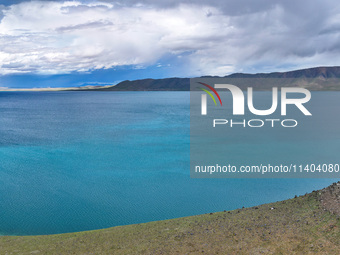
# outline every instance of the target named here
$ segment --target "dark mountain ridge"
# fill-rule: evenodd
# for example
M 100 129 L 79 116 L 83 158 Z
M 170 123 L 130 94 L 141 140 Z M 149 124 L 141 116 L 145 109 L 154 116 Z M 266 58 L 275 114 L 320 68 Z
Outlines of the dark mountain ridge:
M 335 66 L 333 67 L 317 67 L 305 69 L 296 70 L 292 71 L 284 72 L 260 73 L 256 74 L 234 73 L 225 77 L 232 78 L 313 78 L 322 78 L 326 79 L 331 78 L 340 78 L 340 68 L 339 66 Z
M 274 86 L 282 87 L 287 86 L 304 87 L 313 90 L 340 90 L 340 66 L 336 66 L 332 67 L 317 67 L 291 71 L 285 72 L 259 73 L 255 74 L 240 73 L 236 73 L 229 75 L 223 77 L 231 80 L 230 81 L 244 89 L 248 86 L 250 77 L 255 80 L 254 88 L 258 90 L 267 90 Z M 132 80 L 134 81 L 127 80 L 113 86 L 102 87 L 89 90 L 101 91 L 190 91 L 190 78 L 166 78 L 164 79 L 150 79 Z M 200 78 L 221 78 L 217 76 L 203 76 Z M 90 89 L 77 89 L 80 90 L 88 90 Z M 281 79 L 279 80 L 275 80 L 275 84 L 273 79 Z

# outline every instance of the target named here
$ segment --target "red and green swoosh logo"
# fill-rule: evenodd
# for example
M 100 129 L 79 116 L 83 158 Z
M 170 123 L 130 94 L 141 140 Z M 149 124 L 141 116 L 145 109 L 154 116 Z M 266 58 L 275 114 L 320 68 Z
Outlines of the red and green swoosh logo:
M 222 102 L 220 97 L 216 90 L 211 86 L 207 84 L 201 82 L 197 82 L 204 86 L 210 89 L 217 97 L 222 107 Z M 200 89 L 204 91 L 213 99 L 213 100 L 215 104 L 216 106 L 217 104 L 217 103 L 214 97 L 210 91 L 206 89 L 202 88 Z

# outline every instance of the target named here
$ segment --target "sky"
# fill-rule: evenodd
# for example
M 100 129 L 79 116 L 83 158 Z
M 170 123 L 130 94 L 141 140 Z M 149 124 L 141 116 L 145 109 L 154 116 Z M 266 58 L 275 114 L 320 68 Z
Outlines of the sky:
M 121 81 L 147 78 L 192 77 L 207 75 L 215 75 L 224 76 L 236 72 L 255 73 L 262 72 L 285 71 L 320 66 L 340 66 L 340 6 L 336 0 L 189 0 L 106 0 L 50 1 L 0 0 L 0 87 L 61 87 L 91 85 L 111 85 Z

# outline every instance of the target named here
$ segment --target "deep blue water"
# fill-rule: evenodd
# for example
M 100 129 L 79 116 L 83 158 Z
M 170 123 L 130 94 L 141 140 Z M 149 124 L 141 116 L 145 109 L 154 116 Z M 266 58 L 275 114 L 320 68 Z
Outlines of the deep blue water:
M 335 180 L 328 179 L 190 179 L 189 142 L 189 92 L 0 92 L 0 233 L 8 235 L 16 234 L 21 235 L 47 234 L 79 231 L 193 215 L 236 208 L 281 200 L 327 186 Z

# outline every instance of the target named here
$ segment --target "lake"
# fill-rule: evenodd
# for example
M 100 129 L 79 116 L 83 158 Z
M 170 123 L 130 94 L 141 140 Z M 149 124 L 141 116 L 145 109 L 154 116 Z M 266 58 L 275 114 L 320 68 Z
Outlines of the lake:
M 322 188 L 335 181 L 331 179 L 190 179 L 190 119 L 189 92 L 0 92 L 0 235 L 28 235 L 49 234 L 89 230 L 200 214 L 256 205 L 286 199 Z

